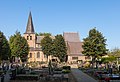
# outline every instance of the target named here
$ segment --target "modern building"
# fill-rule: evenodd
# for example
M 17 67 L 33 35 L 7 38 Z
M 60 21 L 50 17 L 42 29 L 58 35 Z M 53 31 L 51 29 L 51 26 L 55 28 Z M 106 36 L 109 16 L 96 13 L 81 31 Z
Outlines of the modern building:
M 30 11 L 28 21 L 27 23 L 26 30 L 24 34 L 24 36 L 27 41 L 29 45 L 30 49 L 28 56 L 29 60 L 28 58 L 28 62 L 41 62 L 41 61 L 45 62 L 47 61 L 47 57 L 43 54 L 41 47 L 41 40 L 45 37 L 43 36 L 37 36 L 35 33 L 34 26 L 33 24 L 31 12 Z M 67 49 L 68 61 L 69 62 L 75 62 L 79 60 L 83 60 L 83 61 L 85 60 L 85 56 L 81 53 L 82 51 L 82 42 L 80 42 L 79 38 L 79 34 L 77 33 L 63 33 L 63 36 L 65 40 L 67 47 L 68 51 Z M 53 38 L 54 38 L 54 36 L 50 36 Z

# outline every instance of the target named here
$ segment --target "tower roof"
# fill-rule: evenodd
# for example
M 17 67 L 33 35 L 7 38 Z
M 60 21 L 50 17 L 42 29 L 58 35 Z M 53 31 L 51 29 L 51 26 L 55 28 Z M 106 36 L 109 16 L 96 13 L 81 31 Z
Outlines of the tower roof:
M 33 22 L 32 19 L 32 15 L 30 11 L 29 16 L 27 24 L 26 31 L 25 33 L 35 33 L 34 30 Z

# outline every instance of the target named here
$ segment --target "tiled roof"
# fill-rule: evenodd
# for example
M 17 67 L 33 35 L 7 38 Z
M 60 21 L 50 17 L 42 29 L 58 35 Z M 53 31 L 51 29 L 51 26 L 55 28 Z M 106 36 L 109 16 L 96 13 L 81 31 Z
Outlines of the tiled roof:
M 72 42 L 80 42 L 79 38 L 79 34 L 78 33 L 70 32 L 64 32 L 63 36 L 64 36 L 65 41 Z
M 40 51 L 42 49 L 40 48 L 36 48 L 30 47 L 30 51 Z
M 82 46 L 81 42 L 69 42 L 67 43 L 68 51 L 68 55 L 75 54 L 73 55 L 77 54 L 75 55 L 81 55 L 82 50 Z
M 67 46 L 68 51 L 67 52 L 68 55 L 71 56 L 82 56 L 83 54 L 82 53 L 83 49 L 82 46 L 82 42 L 80 42 L 79 38 L 79 34 L 78 33 L 70 32 L 65 32 L 63 35 L 64 38 Z
M 83 56 L 83 54 L 79 53 L 81 54 L 68 54 L 68 56 Z
M 41 40 L 46 36 L 37 36 L 36 39 L 36 43 L 41 43 Z M 53 36 L 49 36 L 53 39 L 56 37 Z
M 41 40 L 45 37 L 43 36 L 38 36 L 37 35 L 36 40 L 37 38 L 36 43 L 41 43 Z

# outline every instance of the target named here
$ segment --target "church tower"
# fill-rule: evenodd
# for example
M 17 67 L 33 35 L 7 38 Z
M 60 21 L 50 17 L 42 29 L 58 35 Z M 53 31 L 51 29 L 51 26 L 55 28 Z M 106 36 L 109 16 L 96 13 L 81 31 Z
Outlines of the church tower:
M 29 15 L 28 22 L 27 21 L 26 32 L 25 30 L 24 36 L 27 41 L 29 45 L 29 47 L 34 49 L 35 47 L 35 40 L 36 38 L 34 28 L 32 19 L 32 15 L 30 11 Z

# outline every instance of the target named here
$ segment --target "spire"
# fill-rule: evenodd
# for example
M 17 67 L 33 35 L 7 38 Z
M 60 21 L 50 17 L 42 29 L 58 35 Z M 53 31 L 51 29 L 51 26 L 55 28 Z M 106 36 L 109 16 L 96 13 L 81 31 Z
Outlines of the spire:
M 29 16 L 27 24 L 26 31 L 25 33 L 35 33 L 34 30 L 34 28 L 32 18 L 31 12 L 30 11 Z

